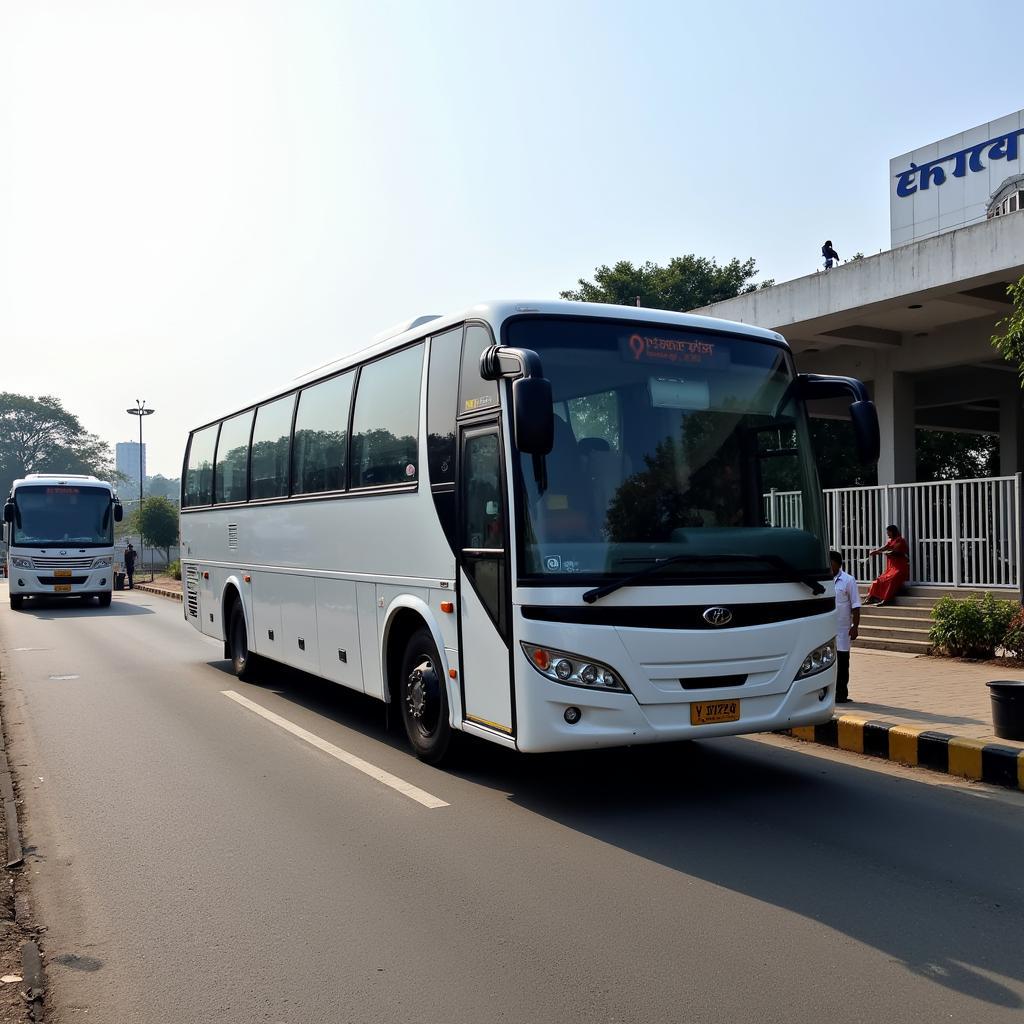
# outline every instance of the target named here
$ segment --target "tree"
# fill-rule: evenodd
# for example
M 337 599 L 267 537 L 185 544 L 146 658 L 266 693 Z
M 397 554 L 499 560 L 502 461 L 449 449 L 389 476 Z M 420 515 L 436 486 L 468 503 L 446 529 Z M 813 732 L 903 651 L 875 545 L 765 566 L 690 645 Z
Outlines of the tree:
M 77 416 L 65 409 L 57 398 L 50 396 L 31 397 L 3 391 L 0 395 L 0 497 L 8 494 L 13 480 L 32 472 L 76 473 L 91 474 L 110 480 L 116 478 L 110 446 L 93 434 L 86 432 Z
M 170 562 L 170 546 L 177 544 L 179 536 L 178 510 L 175 504 L 165 497 L 153 496 L 144 499 L 141 508 L 135 510 L 130 518 L 132 531 L 140 534 L 144 543 L 164 550 L 167 562 Z
M 991 339 L 992 343 L 1005 359 L 1017 366 L 1024 388 L 1024 277 L 1008 287 L 1008 295 L 1014 305 L 1010 314 L 996 324 L 997 333 Z
M 155 497 L 160 496 L 167 497 L 177 504 L 180 493 L 180 478 L 166 478 L 160 473 L 153 476 L 147 477 L 145 487 L 147 493 Z
M 734 258 L 722 267 L 715 260 L 690 254 L 673 258 L 664 267 L 650 261 L 636 267 L 629 261 L 619 261 L 612 267 L 603 264 L 595 269 L 593 282 L 580 278 L 577 289 L 560 292 L 561 297 L 569 300 L 629 305 L 639 305 L 654 308 L 685 311 L 734 297 L 742 292 L 756 291 L 759 286 L 750 282 L 757 274 L 755 260 L 751 258 L 744 261 Z M 767 287 L 775 282 L 763 281 L 760 287 Z

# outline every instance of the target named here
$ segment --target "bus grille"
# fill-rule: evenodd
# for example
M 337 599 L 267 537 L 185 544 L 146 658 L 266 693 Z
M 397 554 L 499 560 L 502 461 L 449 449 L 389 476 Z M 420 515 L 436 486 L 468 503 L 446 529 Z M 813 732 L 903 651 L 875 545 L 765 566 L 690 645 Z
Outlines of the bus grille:
M 66 577 L 40 575 L 38 578 L 40 584 L 46 586 L 66 584 L 79 585 L 83 584 L 88 580 L 89 576 L 74 576 Z
M 83 557 L 42 557 L 32 557 L 33 568 L 40 569 L 60 568 L 77 569 L 88 569 L 92 567 L 93 556 Z
M 191 617 L 198 618 L 198 599 L 199 571 L 196 566 L 190 565 L 186 567 L 186 600 L 188 612 Z

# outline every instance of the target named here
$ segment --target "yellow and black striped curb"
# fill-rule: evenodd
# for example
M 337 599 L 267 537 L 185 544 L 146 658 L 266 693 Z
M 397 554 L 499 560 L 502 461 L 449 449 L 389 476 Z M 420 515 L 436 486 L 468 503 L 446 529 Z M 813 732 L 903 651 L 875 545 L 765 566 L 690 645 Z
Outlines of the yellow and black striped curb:
M 182 592 L 159 588 L 144 584 L 136 584 L 134 588 L 136 590 L 154 594 L 163 597 L 179 601 L 183 601 L 183 596 Z
M 804 740 L 878 757 L 908 765 L 922 767 L 965 778 L 1016 789 L 1024 790 L 1024 748 L 958 736 L 917 727 L 842 715 L 820 725 L 783 730 L 783 734 Z

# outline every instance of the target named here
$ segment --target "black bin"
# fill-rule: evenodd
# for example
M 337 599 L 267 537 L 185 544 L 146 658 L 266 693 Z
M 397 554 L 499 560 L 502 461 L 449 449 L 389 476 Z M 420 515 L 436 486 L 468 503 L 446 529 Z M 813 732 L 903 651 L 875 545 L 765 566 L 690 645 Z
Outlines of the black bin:
M 991 698 L 993 723 L 995 735 L 1000 738 L 1015 740 L 1024 740 L 1024 680 L 998 680 L 987 682 Z
M 114 572 L 114 589 L 119 591 L 124 590 L 125 580 L 125 572 Z

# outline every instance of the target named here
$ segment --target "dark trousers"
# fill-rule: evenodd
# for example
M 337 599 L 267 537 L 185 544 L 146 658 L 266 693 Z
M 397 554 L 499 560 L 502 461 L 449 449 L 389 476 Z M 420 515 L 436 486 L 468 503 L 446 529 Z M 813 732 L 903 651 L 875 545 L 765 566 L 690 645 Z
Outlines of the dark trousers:
M 126 566 L 126 572 L 128 585 L 129 589 L 133 588 L 134 565 L 130 566 Z
M 850 664 L 850 652 L 837 651 L 837 672 L 836 701 L 842 701 L 848 699 L 849 670 Z

